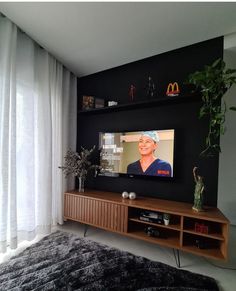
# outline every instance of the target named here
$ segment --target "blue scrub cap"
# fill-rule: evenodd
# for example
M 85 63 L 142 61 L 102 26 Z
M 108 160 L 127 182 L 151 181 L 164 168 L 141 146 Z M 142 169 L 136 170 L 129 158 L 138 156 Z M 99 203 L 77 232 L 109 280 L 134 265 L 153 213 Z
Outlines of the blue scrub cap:
M 143 131 L 141 136 L 146 136 L 150 138 L 155 142 L 157 142 L 155 143 L 159 142 L 159 137 L 157 132 L 155 131 Z

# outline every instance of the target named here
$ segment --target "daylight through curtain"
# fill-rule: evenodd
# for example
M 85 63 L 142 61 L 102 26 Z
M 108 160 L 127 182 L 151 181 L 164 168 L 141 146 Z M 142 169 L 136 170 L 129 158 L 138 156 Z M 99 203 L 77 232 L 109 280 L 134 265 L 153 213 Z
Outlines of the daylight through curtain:
M 52 224 L 62 223 L 63 192 L 68 186 L 58 166 L 62 164 L 65 153 L 69 147 L 75 150 L 76 144 L 76 78 L 45 50 L 41 48 L 25 34 L 19 31 L 17 27 L 6 18 L 0 15 L 0 252 L 5 252 L 8 245 L 12 248 L 16 248 L 18 240 L 31 239 L 39 232 L 49 233 Z M 73 189 L 73 180 L 69 186 Z

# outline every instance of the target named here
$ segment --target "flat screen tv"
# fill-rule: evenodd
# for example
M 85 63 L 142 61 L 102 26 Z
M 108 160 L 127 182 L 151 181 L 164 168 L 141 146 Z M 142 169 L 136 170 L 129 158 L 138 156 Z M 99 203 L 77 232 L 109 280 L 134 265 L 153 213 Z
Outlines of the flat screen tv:
M 175 129 L 155 130 L 124 132 L 103 132 L 99 133 L 100 157 L 100 167 L 101 165 L 100 175 L 109 176 L 126 176 L 133 177 L 137 176 L 142 177 L 155 177 L 174 178 L 174 153 Z

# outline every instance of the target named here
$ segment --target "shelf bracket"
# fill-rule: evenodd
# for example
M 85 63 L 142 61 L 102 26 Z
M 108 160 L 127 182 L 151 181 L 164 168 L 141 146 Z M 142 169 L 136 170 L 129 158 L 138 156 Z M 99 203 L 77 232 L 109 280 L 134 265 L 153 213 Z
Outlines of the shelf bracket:
M 85 224 L 84 227 L 84 237 L 86 237 L 86 234 L 89 227 L 89 225 Z
M 180 259 L 179 250 L 173 249 L 174 256 L 176 264 L 178 268 L 181 268 L 180 261 Z

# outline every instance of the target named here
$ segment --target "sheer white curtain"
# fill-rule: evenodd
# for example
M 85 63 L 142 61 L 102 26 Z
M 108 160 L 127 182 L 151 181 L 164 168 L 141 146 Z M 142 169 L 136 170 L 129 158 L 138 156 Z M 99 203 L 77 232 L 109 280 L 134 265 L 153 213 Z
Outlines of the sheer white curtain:
M 12 248 L 16 248 L 19 240 L 34 238 L 37 232 L 50 233 L 52 224 L 63 223 L 63 191 L 67 188 L 73 188 L 73 180 L 68 184 L 58 166 L 62 165 L 66 150 L 69 148 L 76 149 L 76 131 L 77 85 L 76 78 L 68 71 L 46 51 L 42 49 L 26 35 L 20 32 L 18 28 L 6 18 L 0 15 L 0 252 L 5 252 L 8 245 Z

